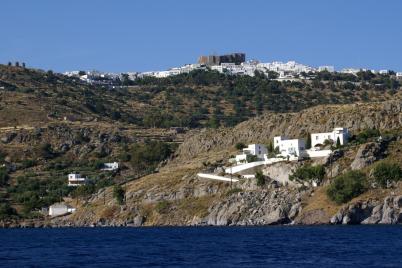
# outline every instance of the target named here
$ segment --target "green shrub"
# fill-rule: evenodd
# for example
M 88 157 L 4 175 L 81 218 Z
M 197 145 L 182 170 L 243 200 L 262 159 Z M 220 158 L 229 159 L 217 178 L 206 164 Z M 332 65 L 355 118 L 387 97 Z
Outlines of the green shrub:
M 359 171 L 350 171 L 346 173 L 337 177 L 330 185 L 327 190 L 327 194 L 330 199 L 338 204 L 341 204 L 347 202 L 363 193 L 367 190 L 366 177 L 364 173 Z
M 125 193 L 124 189 L 119 185 L 115 185 L 113 188 L 113 196 L 120 205 L 122 205 L 124 201 Z
M 359 133 L 356 137 L 356 141 L 361 144 L 364 143 L 365 143 L 370 139 L 377 137 L 379 137 L 381 134 L 379 130 L 377 129 L 366 129 Z
M 29 168 L 35 166 L 36 162 L 35 164 L 35 160 L 31 159 L 26 159 L 22 161 L 22 166 L 25 170 L 25 168 Z
M 402 177 L 402 171 L 399 165 L 395 163 L 393 163 L 381 162 L 376 165 L 373 170 L 373 177 L 376 183 L 377 182 L 382 188 L 386 188 L 387 186 L 390 182 L 399 181 Z
M 258 160 L 256 155 L 247 155 L 246 158 L 246 160 L 248 163 L 255 162 Z
M 261 186 L 265 185 L 265 177 L 262 173 L 261 171 L 257 171 L 255 175 L 256 180 L 257 182 L 257 186 Z
M 9 216 L 17 215 L 17 213 L 15 209 L 11 207 L 8 203 L 1 203 L 0 206 L 0 219 L 3 219 L 11 217 Z
M 340 148 L 341 146 L 340 139 L 341 138 L 337 137 L 336 144 L 336 148 Z
M 130 151 L 131 158 L 130 161 L 132 167 L 139 171 L 152 172 L 162 160 L 164 160 L 170 156 L 173 152 L 172 146 L 166 143 L 157 141 L 147 141 L 142 144 L 137 144 L 133 145 Z
M 312 148 L 311 147 L 312 142 L 311 139 L 311 134 L 309 133 L 307 133 L 306 144 L 305 148 L 308 149 Z
M 238 150 L 243 150 L 241 149 L 246 148 L 246 145 L 244 143 L 240 142 L 238 142 L 237 144 L 236 142 L 235 148 Z
M 317 183 L 317 184 L 321 183 L 325 176 L 325 170 L 323 166 L 321 165 L 312 166 L 310 165 L 304 165 L 300 167 L 293 173 L 293 174 L 289 176 L 289 179 L 293 181 L 303 182 L 307 182 L 312 183 L 313 181 Z
M 0 168 L 0 186 L 5 186 L 7 183 L 9 178 L 6 168 L 2 167 L 4 168 Z
M 156 204 L 155 208 L 158 213 L 161 214 L 167 213 L 170 206 L 169 202 L 164 200 L 161 201 L 160 201 Z
M 54 157 L 54 152 L 53 152 L 51 144 L 47 143 L 46 143 L 39 145 L 36 149 L 36 153 L 38 157 L 41 157 L 45 159 L 50 159 Z
M 99 160 L 96 160 L 93 164 L 93 168 L 96 170 L 98 170 L 104 167 L 104 165 L 103 161 Z
M 95 186 L 92 184 L 85 184 L 87 185 L 82 185 L 75 188 L 73 192 L 71 193 L 73 198 L 82 197 L 87 197 L 91 195 L 95 192 Z
M 227 191 L 226 195 L 229 196 L 236 193 L 244 191 L 240 188 L 232 188 L 234 189 L 229 189 L 231 190 Z

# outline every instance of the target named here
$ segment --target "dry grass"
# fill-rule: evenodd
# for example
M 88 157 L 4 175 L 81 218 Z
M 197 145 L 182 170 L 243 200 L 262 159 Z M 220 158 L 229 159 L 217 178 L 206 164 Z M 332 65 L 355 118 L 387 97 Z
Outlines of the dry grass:
M 306 213 L 310 211 L 317 210 L 323 210 L 325 211 L 327 215 L 331 216 L 335 214 L 342 206 L 343 205 L 338 205 L 330 200 L 326 194 L 326 187 L 318 187 L 311 196 L 305 197 L 302 201 L 303 209 L 303 213 Z

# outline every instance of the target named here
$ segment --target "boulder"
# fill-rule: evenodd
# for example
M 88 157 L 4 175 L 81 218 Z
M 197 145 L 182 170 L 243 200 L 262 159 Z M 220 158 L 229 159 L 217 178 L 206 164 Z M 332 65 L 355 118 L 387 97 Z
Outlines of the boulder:
M 348 205 L 342 208 L 331 218 L 330 223 L 333 224 L 345 224 L 349 225 L 354 224 L 359 224 L 369 218 L 372 214 L 373 209 L 375 205 L 371 202 L 366 202 L 358 201 L 358 202 L 351 204 Z
M 361 169 L 370 165 L 376 161 L 381 159 L 384 157 L 385 145 L 383 142 L 372 142 L 361 145 L 352 163 L 351 164 L 351 169 L 353 170 L 357 170 Z

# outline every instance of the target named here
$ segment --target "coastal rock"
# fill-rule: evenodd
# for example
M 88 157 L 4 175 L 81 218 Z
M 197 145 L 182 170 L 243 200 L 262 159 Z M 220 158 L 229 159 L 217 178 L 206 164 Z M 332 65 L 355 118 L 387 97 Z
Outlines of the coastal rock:
M 332 217 L 330 222 L 333 224 L 393 224 L 402 223 L 402 196 L 388 196 L 381 202 L 370 200 L 366 202 L 359 201 L 359 202 L 344 207 L 339 211 Z
M 296 191 L 292 191 L 283 187 L 278 189 L 271 189 L 255 191 L 245 191 L 232 194 L 225 199 L 216 202 L 209 208 L 209 214 L 205 220 L 209 225 L 271 225 L 291 223 L 294 218 L 298 215 L 301 205 L 300 193 Z
M 327 214 L 324 210 L 320 209 L 316 209 L 314 210 L 308 211 L 301 214 L 300 217 L 295 220 L 295 224 L 309 225 L 326 224 L 328 223 L 329 216 Z

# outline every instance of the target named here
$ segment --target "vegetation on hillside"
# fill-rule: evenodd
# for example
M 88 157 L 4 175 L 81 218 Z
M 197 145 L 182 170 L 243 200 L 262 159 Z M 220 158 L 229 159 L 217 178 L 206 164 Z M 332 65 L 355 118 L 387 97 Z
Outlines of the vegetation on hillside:
M 22 109 L 25 104 L 34 107 L 40 103 L 47 112 L 47 118 L 61 118 L 67 115 L 75 115 L 81 118 L 100 118 L 104 120 L 120 121 L 146 127 L 191 127 L 208 127 L 231 126 L 267 111 L 286 112 L 296 111 L 319 104 L 351 103 L 359 101 L 372 101 L 399 98 L 397 91 L 400 87 L 400 83 L 390 75 L 383 75 L 361 72 L 356 75 L 324 72 L 313 74 L 304 74 L 312 79 L 291 82 L 287 81 L 281 82 L 258 74 L 254 77 L 246 76 L 233 76 L 212 71 L 196 71 L 166 78 L 154 78 L 148 77 L 134 81 L 127 81 L 112 89 L 101 86 L 88 85 L 76 78 L 71 78 L 51 72 L 45 72 L 19 67 L 0 66 L 0 85 L 7 94 L 2 98 L 20 99 L 20 103 L 14 103 L 15 108 Z M 11 123 L 13 119 L 19 122 L 21 118 L 7 118 Z
M 323 166 L 321 165 L 316 165 L 314 166 L 307 164 L 296 169 L 294 173 L 288 177 L 290 180 L 295 181 L 302 183 L 306 182 L 312 184 L 312 183 L 316 183 L 317 185 L 321 183 L 325 176 L 325 170 Z
M 327 194 L 330 199 L 338 204 L 341 204 L 347 202 L 363 193 L 367 190 L 367 185 L 366 176 L 363 172 L 359 171 L 350 171 L 337 177 L 336 177 L 330 185 L 327 190 Z

